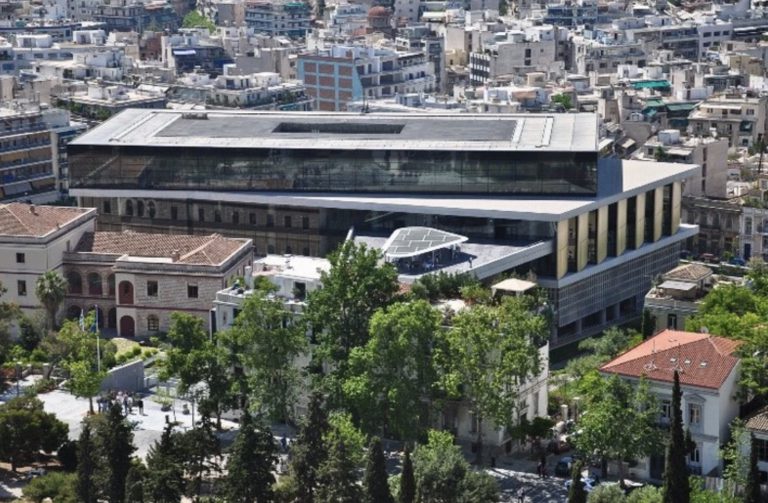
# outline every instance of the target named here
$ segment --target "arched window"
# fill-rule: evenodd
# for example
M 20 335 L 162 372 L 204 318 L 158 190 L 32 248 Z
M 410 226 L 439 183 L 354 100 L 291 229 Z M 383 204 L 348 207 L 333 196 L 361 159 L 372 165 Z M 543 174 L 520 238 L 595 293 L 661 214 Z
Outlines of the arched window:
M 125 214 L 128 216 L 133 216 L 133 201 L 128 199 L 125 203 Z
M 155 218 L 156 212 L 156 206 L 154 202 L 150 200 L 147 205 L 149 218 L 151 219 Z
M 147 327 L 148 331 L 158 331 L 159 329 L 159 318 L 155 315 L 149 315 L 147 318 Z
M 102 283 L 102 279 L 99 273 L 92 272 L 88 274 L 87 278 L 88 286 L 88 295 L 100 296 L 103 294 Z
M 68 272 L 66 277 L 69 288 L 69 294 L 82 294 L 83 290 L 82 279 L 79 273 L 72 271 Z
M 68 319 L 75 320 L 79 319 L 81 313 L 81 309 L 79 306 L 71 305 L 73 306 L 69 306 L 66 312 L 66 318 Z
M 137 202 L 137 214 L 139 217 L 143 217 L 144 215 L 144 202 L 140 200 L 138 201 Z

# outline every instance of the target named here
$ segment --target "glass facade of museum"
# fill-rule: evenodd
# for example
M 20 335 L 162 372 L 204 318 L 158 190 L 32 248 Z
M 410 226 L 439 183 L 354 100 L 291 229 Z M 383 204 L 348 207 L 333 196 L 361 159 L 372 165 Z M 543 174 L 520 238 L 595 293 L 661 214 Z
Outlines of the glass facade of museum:
M 118 147 L 73 145 L 69 147 L 71 188 L 90 188 L 176 190 L 262 191 L 342 192 L 365 193 L 510 194 L 591 196 L 597 193 L 597 154 L 593 152 L 560 152 L 380 150 L 186 148 L 150 147 Z

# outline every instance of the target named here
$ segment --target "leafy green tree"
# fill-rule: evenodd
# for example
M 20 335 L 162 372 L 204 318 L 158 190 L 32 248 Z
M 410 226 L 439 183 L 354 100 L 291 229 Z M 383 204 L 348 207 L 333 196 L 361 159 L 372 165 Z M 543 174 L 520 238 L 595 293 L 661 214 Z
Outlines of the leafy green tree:
M 168 340 L 171 346 L 167 353 L 163 377 L 176 376 L 179 380 L 178 391 L 183 394 L 192 393 L 201 410 L 209 410 L 215 415 L 217 428 L 221 429 L 221 414 L 231 402 L 230 390 L 231 386 L 231 373 L 228 364 L 228 351 L 209 337 L 201 318 L 181 312 L 173 312 L 171 316 L 171 324 L 168 334 Z M 196 386 L 203 382 L 204 387 Z
M 731 439 L 723 448 L 721 452 L 721 456 L 724 462 L 724 477 L 731 488 L 742 487 L 746 486 L 750 469 L 749 462 L 749 458 L 743 455 L 749 445 L 749 434 L 746 429 L 744 421 L 739 418 L 735 418 L 732 422 L 730 427 L 731 435 Z
M 91 422 L 87 421 L 83 421 L 81 433 L 78 442 L 77 469 L 76 492 L 78 499 L 83 503 L 96 503 L 98 499 L 98 493 L 95 475 L 98 462 L 96 458 L 96 448 L 92 434 Z
M 362 490 L 358 483 L 356 471 L 357 466 L 349 455 L 347 448 L 341 440 L 337 439 L 329 448 L 328 456 L 318 470 L 318 483 L 316 501 L 324 503 L 359 503 L 363 498 Z
M 144 485 L 144 491 L 149 500 L 155 503 L 176 503 L 181 500 L 184 490 L 184 484 L 183 457 L 179 443 L 179 435 L 173 432 L 173 427 L 169 423 L 164 430 L 160 440 L 150 447 L 146 460 L 148 472 Z
M 757 440 L 753 434 L 750 434 L 750 441 L 749 471 L 744 493 L 745 499 L 745 503 L 760 503 L 764 501 L 761 494 L 760 479 L 760 472 L 758 466 L 758 453 Z
M 209 415 L 201 410 L 201 418 L 196 427 L 181 434 L 179 438 L 183 459 L 184 470 L 189 480 L 185 491 L 186 495 L 195 499 L 199 499 L 202 492 L 203 480 L 219 473 L 221 468 L 219 462 L 221 455 L 221 447 L 219 438 L 215 434 Z
M 417 484 L 417 502 L 422 503 L 448 503 L 457 501 L 460 494 L 461 483 L 469 470 L 469 466 L 459 447 L 453 444 L 453 438 L 448 432 L 429 430 L 427 444 L 417 446 L 413 455 L 413 464 L 415 477 Z
M 647 382 L 643 379 L 634 387 L 615 375 L 609 379 L 601 381 L 587 405 L 587 412 L 581 416 L 580 423 L 581 432 L 575 439 L 576 445 L 580 451 L 594 453 L 604 460 L 604 465 L 610 460 L 619 461 L 619 479 L 624 480 L 624 465 L 623 460 L 640 458 L 655 452 L 661 445 L 660 431 L 657 427 L 658 407 L 655 399 L 648 390 Z
M 147 468 L 141 460 L 135 457 L 131 461 L 131 465 L 126 478 L 126 501 L 132 503 L 145 503 L 145 486 L 149 476 L 149 472 Z
M 704 479 L 700 477 L 692 476 L 689 479 L 689 485 L 691 489 L 690 498 L 690 503 L 743 503 L 742 499 L 732 495 L 727 491 L 721 491 L 717 492 L 709 490 L 705 488 Z
M 633 346 L 642 342 L 642 335 L 632 330 L 624 330 L 617 327 L 611 327 L 603 332 L 600 336 L 589 338 L 584 340 L 579 343 L 579 350 L 583 351 L 587 351 L 597 356 L 602 360 L 609 361 Z
M 670 435 L 666 452 L 663 491 L 664 503 L 688 503 L 690 499 L 689 477 L 686 459 L 686 448 L 683 427 L 682 407 L 681 402 L 682 395 L 678 373 L 675 369 L 671 409 L 672 413 Z
M 227 473 L 224 483 L 224 493 L 226 501 L 234 503 L 268 503 L 276 500 L 272 486 L 276 482 L 273 473 L 277 460 L 277 447 L 270 430 L 265 424 L 257 425 L 252 417 L 246 412 L 243 416 L 240 430 L 233 444 L 226 467 Z
M 70 375 L 68 382 L 68 389 L 77 397 L 87 397 L 89 401 L 89 408 L 90 414 L 94 414 L 93 399 L 100 391 L 102 382 L 106 376 L 106 372 L 100 371 L 93 367 L 92 363 L 87 361 L 75 361 L 66 366 Z
M 349 374 L 342 385 L 346 401 L 359 419 L 365 431 L 371 434 L 381 432 L 401 439 L 414 440 L 421 435 L 429 417 L 429 407 L 424 401 L 433 395 L 437 377 L 432 357 L 434 347 L 439 344 L 438 338 L 442 336 L 440 314 L 424 300 L 405 303 L 397 303 L 375 313 L 370 322 L 370 338 L 366 344 L 351 351 L 349 363 Z
M 568 94 L 559 94 L 551 97 L 551 102 L 562 105 L 565 110 L 569 110 L 573 108 L 572 97 Z
M 38 451 L 53 452 L 67 440 L 68 428 L 66 424 L 58 420 L 54 414 L 45 412 L 41 401 L 35 397 L 21 396 L 0 405 L 0 459 L 10 463 L 12 471 L 16 471 L 20 464 L 29 462 Z
M 91 312 L 84 319 L 82 328 L 80 322 L 75 320 L 65 320 L 58 332 L 51 332 L 45 336 L 41 344 L 48 356 L 52 367 L 61 365 L 65 368 L 77 362 L 89 362 L 93 368 L 97 368 L 97 335 L 91 330 L 95 323 L 95 315 Z M 113 342 L 100 341 L 100 350 L 102 361 L 106 361 L 109 356 L 114 354 L 115 350 Z
M 307 415 L 301 425 L 297 439 L 292 445 L 292 455 L 290 469 L 290 476 L 295 486 L 296 493 L 294 498 L 301 503 L 312 503 L 316 501 L 315 496 L 318 480 L 318 470 L 327 457 L 326 446 L 324 438 L 329 428 L 328 418 L 323 407 L 323 396 L 315 391 L 310 398 Z
M 41 503 L 47 498 L 58 503 L 80 503 L 75 491 L 75 487 L 76 478 L 75 474 L 59 472 L 52 472 L 32 480 L 22 490 L 26 501 L 32 501 L 36 503 Z
M 416 484 L 412 461 L 411 460 L 410 449 L 408 445 L 406 445 L 404 455 L 402 470 L 400 478 L 399 495 L 398 503 L 415 503 L 416 493 Z
M 544 317 L 535 313 L 530 300 L 524 297 L 505 297 L 500 306 L 479 305 L 463 310 L 454 317 L 452 327 L 446 334 L 447 341 L 446 350 L 437 352 L 436 358 L 442 369 L 441 384 L 450 396 L 467 400 L 477 419 L 477 461 L 482 463 L 483 424 L 487 419 L 499 426 L 513 424 L 513 413 L 518 405 L 518 388 L 528 377 L 537 374 L 541 364 L 537 345 L 547 334 L 547 323 Z
M 209 19 L 196 10 L 193 10 L 183 17 L 182 26 L 185 28 L 206 28 L 212 33 L 216 31 L 216 25 Z
M 127 476 L 131 466 L 131 456 L 136 449 L 133 443 L 133 433 L 132 428 L 123 415 L 120 405 L 115 403 L 110 408 L 104 417 L 99 417 L 94 426 L 94 436 L 97 449 L 99 463 L 97 464 L 96 478 L 99 487 L 103 488 L 104 497 L 111 503 L 123 503 L 125 499 L 126 483 Z
M 355 465 L 362 466 L 365 462 L 365 454 L 368 441 L 366 435 L 357 428 L 354 423 L 350 414 L 342 411 L 333 411 L 328 416 L 328 429 L 323 438 L 325 445 L 330 446 L 338 442 L 344 443 L 347 454 Z
M 498 502 L 500 493 L 498 483 L 494 477 L 486 472 L 478 471 L 468 471 L 461 482 L 457 502 L 460 503 L 474 503 L 478 502 L 491 503 Z
M 73 472 L 77 470 L 78 460 L 77 456 L 78 448 L 78 442 L 73 440 L 67 440 L 57 449 L 56 456 L 63 470 L 70 472 Z
M 626 503 L 662 503 L 663 499 L 663 494 L 661 489 L 651 485 L 647 485 L 634 491 L 627 495 L 626 499 Z
M 584 467 L 582 461 L 578 461 L 572 466 L 571 483 L 568 495 L 568 503 L 586 503 L 587 499 L 587 494 L 582 481 L 582 472 Z
M 624 503 L 626 498 L 623 490 L 616 484 L 603 484 L 594 488 L 589 494 L 587 501 L 589 503 Z
M 262 293 L 255 293 L 247 298 L 238 316 L 232 329 L 219 335 L 221 343 L 235 358 L 233 365 L 244 369 L 248 376 L 240 391 L 248 397 L 251 408 L 266 414 L 273 421 L 287 422 L 291 417 L 300 375 L 295 364 L 296 358 L 304 352 L 307 346 L 306 331 L 303 323 L 296 322 L 293 313 L 285 309 L 281 300 L 267 297 L 268 290 Z
M 329 255 L 330 270 L 321 272 L 322 287 L 309 293 L 306 317 L 319 340 L 319 347 L 315 354 L 319 360 L 332 364 L 334 369 L 325 380 L 330 395 L 329 400 L 332 405 L 341 400 L 341 378 L 346 374 L 346 363 L 353 348 L 365 345 L 369 337 L 369 321 L 377 310 L 390 304 L 398 291 L 397 272 L 391 264 L 381 264 L 381 252 L 349 240 Z
M 48 271 L 38 277 L 35 286 L 35 295 L 45 309 L 47 318 L 47 326 L 50 331 L 56 328 L 57 314 L 65 298 L 67 291 L 67 282 L 57 271 Z
M 6 361 L 8 351 L 12 345 L 11 336 L 11 323 L 21 314 L 18 306 L 12 303 L 3 301 L 4 302 L 0 302 L 0 363 L 4 363 Z M 0 282 L 0 299 L 6 293 L 6 289 Z
M 368 448 L 368 456 L 363 484 L 365 492 L 365 498 L 368 503 L 394 503 L 394 499 L 391 494 L 389 487 L 386 469 L 386 460 L 379 437 L 373 437 Z

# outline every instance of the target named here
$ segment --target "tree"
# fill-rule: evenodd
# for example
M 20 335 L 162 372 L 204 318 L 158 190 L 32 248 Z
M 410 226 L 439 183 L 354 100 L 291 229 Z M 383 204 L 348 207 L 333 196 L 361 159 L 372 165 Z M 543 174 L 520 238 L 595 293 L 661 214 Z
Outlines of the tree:
M 569 110 L 573 108 L 572 97 L 568 94 L 558 94 L 551 97 L 551 102 L 561 105 L 565 110 Z
M 346 447 L 342 440 L 336 440 L 329 448 L 328 457 L 319 468 L 318 473 L 317 501 L 324 503 L 359 503 L 362 498 L 362 492 L 357 480 L 356 470 L 357 466 L 349 455 Z
M 224 483 L 224 493 L 226 501 L 236 503 L 268 503 L 275 500 L 274 492 L 272 487 L 275 482 L 273 471 L 277 461 L 277 448 L 271 432 L 265 424 L 257 425 L 251 416 L 245 411 L 242 420 L 241 427 L 232 447 L 227 464 L 227 473 Z
M 356 466 L 362 466 L 365 462 L 365 454 L 368 442 L 367 436 L 356 427 L 350 414 L 342 411 L 333 411 L 328 416 L 328 429 L 323 438 L 323 441 L 326 446 L 330 446 L 337 442 L 343 443 L 348 456 Z
M 399 499 L 398 503 L 415 503 L 416 491 L 416 484 L 410 452 L 410 448 L 406 444 L 400 482 Z
M 35 294 L 37 298 L 45 308 L 47 321 L 47 329 L 52 330 L 56 328 L 57 314 L 65 298 L 67 291 L 67 282 L 57 271 L 48 271 L 38 277 L 35 286 Z
M 287 422 L 291 417 L 292 408 L 296 398 L 296 390 L 299 383 L 299 373 L 295 363 L 296 358 L 305 351 L 307 344 L 304 324 L 297 322 L 294 314 L 285 308 L 281 300 L 267 297 L 268 291 L 257 291 L 246 299 L 232 329 L 220 335 L 220 341 L 235 357 L 233 364 L 243 369 L 249 376 L 241 391 L 246 395 L 252 408 L 265 414 L 273 421 Z
M 626 503 L 662 503 L 663 499 L 663 495 L 662 490 L 654 486 L 648 485 L 631 492 L 626 499 Z
M 543 316 L 534 313 L 530 299 L 523 297 L 505 297 L 500 306 L 476 306 L 463 310 L 454 317 L 452 328 L 447 332 L 447 349 L 437 351 L 436 358 L 442 370 L 441 381 L 442 387 L 450 396 L 467 400 L 477 420 L 477 462 L 482 463 L 483 424 L 486 419 L 501 427 L 513 424 L 513 413 L 518 407 L 518 388 L 528 377 L 536 374 L 540 367 L 538 344 L 548 335 L 547 323 Z
M 620 480 L 624 479 L 624 460 L 646 456 L 656 451 L 661 444 L 660 431 L 657 426 L 658 408 L 655 398 L 649 393 L 647 382 L 643 379 L 634 387 L 615 375 L 608 379 L 599 379 L 593 396 L 587 398 L 587 411 L 581 416 L 580 423 L 581 432 L 575 439 L 576 445 L 581 452 L 594 453 L 602 459 L 605 467 L 610 459 L 618 462 Z
M 201 419 L 196 427 L 182 434 L 180 438 L 184 470 L 189 479 L 185 494 L 195 499 L 199 499 L 202 491 L 203 479 L 221 470 L 218 460 L 221 455 L 221 448 L 219 439 L 215 434 L 214 429 L 209 416 L 201 410 Z
M 414 472 L 417 483 L 417 500 L 421 503 L 439 503 L 456 501 L 461 483 L 469 469 L 469 465 L 463 456 L 459 447 L 453 444 L 453 438 L 449 433 L 440 431 L 430 430 L 428 434 L 428 441 L 426 445 L 419 445 L 415 450 L 413 457 Z
M 319 466 L 325 461 L 327 455 L 324 437 L 329 428 L 327 416 L 323 408 L 323 397 L 318 392 L 314 392 L 310 398 L 307 415 L 300 428 L 299 434 L 296 440 L 292 445 L 292 456 L 290 468 L 290 475 L 296 486 L 296 500 L 301 503 L 314 503 L 316 492 Z
M 182 26 L 185 28 L 206 28 L 212 33 L 216 31 L 216 25 L 209 19 L 196 10 L 193 10 L 183 17 Z
M 131 461 L 131 465 L 126 478 L 126 501 L 132 503 L 144 503 L 145 499 L 145 490 L 144 488 L 149 475 L 148 469 L 140 459 L 134 457 Z
M 306 316 L 312 330 L 319 338 L 319 347 L 316 353 L 319 360 L 331 363 L 335 369 L 326 380 L 326 386 L 331 394 L 329 400 L 332 405 L 341 399 L 341 377 L 345 375 L 347 359 L 352 348 L 364 345 L 368 339 L 369 320 L 377 310 L 391 303 L 398 291 L 397 272 L 391 264 L 381 264 L 381 253 L 349 239 L 329 255 L 330 270 L 321 272 L 320 280 L 323 287 L 309 293 Z
M 92 430 L 90 421 L 83 421 L 82 428 L 78 443 L 76 493 L 79 500 L 83 503 L 96 503 L 98 499 L 98 493 L 95 476 L 97 463 L 96 454 L 96 449 L 92 435 Z
M 375 313 L 370 322 L 370 338 L 365 346 L 354 348 L 350 354 L 348 375 L 342 384 L 346 402 L 358 417 L 364 430 L 369 433 L 382 433 L 401 439 L 414 440 L 422 434 L 429 417 L 428 404 L 424 402 L 433 395 L 437 374 L 432 360 L 433 348 L 440 344 L 437 339 L 441 334 L 441 315 L 424 300 L 394 304 Z
M 690 499 L 689 475 L 686 460 L 686 449 L 683 428 L 680 381 L 678 373 L 675 369 L 671 408 L 672 416 L 671 421 L 670 436 L 667 447 L 663 480 L 664 503 L 688 503 Z
M 169 424 L 165 428 L 161 437 L 149 450 L 146 460 L 147 464 L 147 477 L 144 484 L 145 495 L 154 503 L 178 503 L 182 498 L 184 487 L 183 456 L 179 444 L 179 435 L 173 432 L 173 427 Z
M 67 440 L 68 428 L 66 424 L 58 420 L 54 414 L 45 412 L 42 402 L 38 398 L 22 396 L 10 400 L 0 406 L 0 460 L 6 461 L 11 464 L 11 468 L 14 473 L 20 464 L 30 461 L 39 451 L 50 452 L 54 451 Z
M 12 321 L 16 319 L 20 314 L 20 311 L 17 305 L 4 301 L 0 303 L 0 364 L 6 360 L 8 350 L 10 349 L 11 343 L 11 334 L 10 330 Z M 6 293 L 6 289 L 0 282 L 0 299 Z
M 131 467 L 131 456 L 136 449 L 133 443 L 133 432 L 122 412 L 121 405 L 114 403 L 104 417 L 98 417 L 94 427 L 94 435 L 97 448 L 99 462 L 96 473 L 96 479 L 99 486 L 103 489 L 105 498 L 111 503 L 123 503 L 125 496 L 127 475 Z
M 744 493 L 745 503 L 760 503 L 763 499 L 761 494 L 760 479 L 760 472 L 758 466 L 758 452 L 757 440 L 753 434 L 750 434 L 750 441 L 749 472 Z
M 74 485 L 75 487 L 76 476 L 70 473 L 56 472 L 52 472 L 32 480 L 23 489 L 23 494 L 26 501 L 32 501 L 36 503 L 43 503 L 46 499 L 61 503 L 78 503 L 80 501 L 76 495 Z
M 589 338 L 580 342 L 578 346 L 580 351 L 587 351 L 598 357 L 602 361 L 609 361 L 638 343 L 642 342 L 642 335 L 632 330 L 625 330 L 615 327 L 611 327 L 603 332 L 600 336 Z
M 363 485 L 365 490 L 365 495 L 367 503 L 395 503 L 389 488 L 386 467 L 386 461 L 379 437 L 373 437 L 368 448 L 368 457 Z
M 616 484 L 603 484 L 594 488 L 590 493 L 587 499 L 587 503 L 624 503 L 626 498 L 623 490 Z
M 172 347 L 168 351 L 163 377 L 173 375 L 179 378 L 178 392 L 183 394 L 192 393 L 195 401 L 199 403 L 201 411 L 207 410 L 215 414 L 217 427 L 221 430 L 221 414 L 230 402 L 230 390 L 231 384 L 227 350 L 211 339 L 205 329 L 202 318 L 180 312 L 173 312 L 171 316 L 171 324 L 168 334 L 168 340 Z M 197 385 L 203 383 L 203 387 Z
M 568 503 L 586 503 L 587 499 L 587 495 L 582 480 L 582 472 L 584 467 L 582 461 L 578 461 L 572 466 L 571 483 L 568 495 Z
M 468 471 L 461 482 L 457 502 L 460 503 L 472 503 L 481 502 L 494 503 L 499 501 L 499 484 L 493 476 L 483 471 Z
M 750 469 L 749 458 L 743 454 L 750 445 L 750 437 L 743 420 L 736 418 L 732 421 L 730 429 L 731 438 L 721 451 L 721 456 L 724 462 L 724 477 L 733 491 L 737 488 L 746 486 Z
M 84 361 L 76 361 L 67 366 L 70 376 L 68 383 L 69 390 L 77 397 L 87 397 L 89 401 L 89 408 L 90 414 L 94 414 L 93 399 L 100 391 L 102 382 L 106 376 L 106 372 L 96 370 L 90 362 Z

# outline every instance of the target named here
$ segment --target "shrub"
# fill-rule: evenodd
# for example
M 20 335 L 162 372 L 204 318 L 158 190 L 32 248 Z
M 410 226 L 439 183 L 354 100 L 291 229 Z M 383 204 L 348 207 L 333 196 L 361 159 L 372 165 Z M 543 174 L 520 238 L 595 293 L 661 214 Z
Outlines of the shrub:
M 77 499 L 75 487 L 76 483 L 76 475 L 72 473 L 55 472 L 33 479 L 28 485 L 23 488 L 23 495 L 28 499 L 36 503 L 40 503 L 46 498 L 50 498 L 57 503 L 77 503 Z
M 77 466 L 77 455 L 78 445 L 76 441 L 70 440 L 61 445 L 57 451 L 57 457 L 63 469 L 66 471 L 72 472 L 76 470 Z

